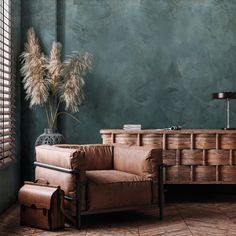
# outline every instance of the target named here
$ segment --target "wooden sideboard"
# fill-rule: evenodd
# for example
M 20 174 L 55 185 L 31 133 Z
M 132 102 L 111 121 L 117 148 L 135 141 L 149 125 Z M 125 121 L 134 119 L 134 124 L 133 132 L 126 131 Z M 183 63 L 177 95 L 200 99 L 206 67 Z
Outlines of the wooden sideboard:
M 112 129 L 102 129 L 100 133 L 104 144 L 114 144 L 112 143 L 145 146 L 151 146 L 157 148 L 163 149 L 163 161 L 167 166 L 164 171 L 164 180 L 165 184 L 236 184 L 236 130 L 204 129 L 169 130 L 148 129 L 144 130 L 134 130 Z

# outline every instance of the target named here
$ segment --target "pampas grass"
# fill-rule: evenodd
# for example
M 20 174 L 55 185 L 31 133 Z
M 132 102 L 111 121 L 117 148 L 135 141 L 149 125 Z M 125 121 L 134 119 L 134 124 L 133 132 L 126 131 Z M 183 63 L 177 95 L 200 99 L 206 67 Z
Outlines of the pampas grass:
M 61 56 L 61 44 L 57 42 L 53 42 L 52 47 L 50 54 L 50 58 L 48 60 L 47 67 L 46 67 L 48 71 L 48 81 L 51 87 L 53 93 L 55 93 L 58 87 L 60 77 L 62 72 L 63 66 L 63 65 L 60 58 Z
M 27 41 L 28 41 L 25 45 L 25 50 L 21 55 L 22 59 L 22 63 L 23 65 L 21 69 L 21 72 L 24 77 L 23 81 L 24 85 L 24 89 L 26 90 L 26 99 L 31 101 L 30 102 L 30 107 L 33 107 L 35 105 L 42 105 L 47 101 L 48 97 L 48 93 L 47 84 L 44 77 L 45 77 L 45 71 L 44 69 L 46 60 L 44 56 L 41 52 L 41 50 L 33 28 L 30 28 L 27 34 Z
M 25 51 L 21 54 L 22 64 L 21 72 L 24 78 L 23 79 L 24 88 L 26 92 L 26 100 L 30 100 L 30 108 L 36 106 L 40 106 L 44 107 L 49 127 L 50 128 L 54 128 L 58 115 L 65 112 L 58 112 L 60 105 L 65 104 L 65 111 L 78 112 L 81 105 L 85 97 L 83 91 L 83 87 L 85 83 L 83 77 L 87 71 L 91 69 L 91 55 L 87 53 L 83 55 L 76 53 L 74 53 L 63 62 L 61 62 L 61 44 L 57 42 L 53 42 L 49 58 L 45 57 L 41 51 L 39 43 L 34 31 L 31 27 L 27 33 L 27 41 L 25 45 Z
M 74 112 L 78 112 L 79 108 L 82 103 L 84 99 L 83 87 L 85 83 L 82 77 L 87 70 L 91 69 L 91 57 L 87 52 L 85 55 L 81 56 L 77 54 L 75 54 L 66 60 L 65 63 L 64 69 L 63 71 L 65 80 L 61 87 L 61 100 L 65 102 L 65 108 L 66 110 L 70 110 Z

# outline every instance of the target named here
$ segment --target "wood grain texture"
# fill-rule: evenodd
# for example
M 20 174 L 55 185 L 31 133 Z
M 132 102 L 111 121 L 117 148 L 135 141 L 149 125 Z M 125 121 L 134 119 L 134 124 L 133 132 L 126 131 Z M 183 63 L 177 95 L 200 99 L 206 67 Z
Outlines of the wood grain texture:
M 190 149 L 191 147 L 191 143 L 190 134 L 168 134 L 167 137 L 167 149 Z
M 220 181 L 230 182 L 231 181 L 235 181 L 236 177 L 236 166 L 220 166 L 220 168 L 219 177 Z
M 163 149 L 163 162 L 167 165 L 164 178 L 166 184 L 208 184 L 209 182 L 217 184 L 227 183 L 228 184 L 234 184 L 236 181 L 236 130 L 197 129 L 181 130 L 156 130 L 152 129 L 148 130 L 122 130 L 115 129 L 111 130 L 100 130 L 104 144 L 108 143 L 129 144 L 144 146 L 151 146 L 154 148 L 158 148 Z
M 68 236 L 72 235 L 85 236 L 118 236 L 122 235 L 131 236 L 158 236 L 160 235 L 169 236 L 231 236 L 236 235 L 236 201 L 229 201 L 225 200 L 220 202 L 190 202 L 192 201 L 182 202 L 166 203 L 165 210 L 164 220 L 160 221 L 158 217 L 158 212 L 154 210 L 150 210 L 134 212 L 128 212 L 107 214 L 86 216 L 82 218 L 83 225 L 80 231 L 69 225 L 66 225 L 65 230 L 52 232 L 28 227 L 20 226 L 19 221 L 19 206 L 16 204 L 6 211 L 0 218 L 0 235 L 5 236 L 14 235 L 35 236 L 33 235 L 41 236 L 45 235 L 54 236 Z
M 190 182 L 191 180 L 191 176 L 190 174 L 191 170 L 190 166 L 184 166 L 178 165 L 180 166 L 170 166 L 167 168 L 166 169 L 166 183 L 171 182 L 171 183 L 176 182 Z
M 163 163 L 167 165 L 176 165 L 176 151 L 174 150 L 163 150 Z
M 195 148 L 198 149 L 212 149 L 216 148 L 216 136 L 215 134 L 205 133 L 199 133 L 201 134 L 196 134 L 194 140 L 195 144 Z
M 210 165 L 229 165 L 230 161 L 230 154 L 229 150 L 208 150 L 207 155 L 207 164 Z
M 100 134 L 108 134 L 115 133 L 113 134 L 126 133 L 132 133 L 134 134 L 138 132 L 138 133 L 147 134 L 164 134 L 162 133 L 171 134 L 192 134 L 190 133 L 197 134 L 205 134 L 210 135 L 208 134 L 213 134 L 213 135 L 217 133 L 220 134 L 232 134 L 236 135 L 236 130 L 231 130 L 213 129 L 189 129 L 175 130 L 157 129 L 151 129 L 133 130 L 114 129 L 101 129 L 100 132 Z M 211 136 L 214 137 L 216 136 Z
M 194 170 L 194 176 L 193 181 L 200 182 L 198 183 L 203 182 L 216 181 L 216 167 L 214 166 L 197 166 Z
M 146 145 L 146 146 L 150 145 L 154 146 L 153 145 L 158 148 L 162 148 L 163 146 L 163 138 L 161 134 L 142 134 L 142 145 Z
M 122 144 L 135 145 L 139 144 L 137 142 L 138 135 L 137 134 L 133 134 L 126 133 L 122 134 L 116 134 L 114 138 L 114 142 L 117 143 Z
M 223 135 L 220 135 L 220 148 L 225 149 L 236 149 L 236 135 L 235 133 L 231 133 L 227 134 L 227 133 Z
M 109 144 L 113 143 L 112 136 L 112 134 L 103 134 L 101 135 L 103 142 L 104 143 Z
M 202 150 L 188 150 L 184 149 L 186 150 L 182 150 L 181 155 L 181 164 L 184 165 L 201 165 L 203 161 L 203 155 Z

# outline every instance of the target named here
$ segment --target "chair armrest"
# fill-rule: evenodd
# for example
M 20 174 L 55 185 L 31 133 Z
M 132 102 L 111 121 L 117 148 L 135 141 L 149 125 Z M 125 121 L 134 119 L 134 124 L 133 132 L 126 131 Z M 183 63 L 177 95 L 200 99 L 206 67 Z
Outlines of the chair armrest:
M 38 146 L 35 148 L 36 158 L 36 162 L 37 162 L 58 167 L 67 169 L 76 170 L 76 169 L 85 170 L 85 161 L 84 152 L 76 149 L 68 148 L 62 148 L 54 146 L 44 145 L 40 145 L 42 146 Z
M 71 210 L 73 215 L 78 215 L 81 207 L 81 209 L 86 209 L 85 192 L 85 185 L 86 181 L 85 170 L 85 159 L 84 152 L 73 148 L 64 148 L 53 146 L 46 145 L 36 146 L 36 161 L 34 162 L 35 166 L 35 179 L 42 178 L 47 180 L 50 184 L 55 185 L 60 185 L 62 190 L 64 190 L 65 194 L 65 198 L 70 201 L 65 202 L 65 207 Z
M 40 167 L 52 170 L 58 171 L 63 173 L 74 174 L 80 174 L 80 170 L 76 169 L 75 170 L 71 169 L 67 169 L 67 168 L 60 167 L 53 165 L 43 163 L 39 162 L 36 162 L 35 160 L 34 165 L 36 167 Z
M 113 157 L 112 155 L 113 151 L 113 147 L 112 145 L 98 144 L 91 144 L 79 145 L 73 144 L 75 145 L 67 144 L 61 144 L 57 145 L 54 145 L 57 147 L 69 149 L 76 149 L 76 150 L 84 152 L 85 156 L 85 163 L 86 161 L 85 169 L 88 170 L 101 170 L 112 169 L 113 165 Z
M 158 179 L 158 166 L 162 164 L 162 150 L 160 149 L 156 149 L 151 147 L 139 146 L 131 146 L 117 145 L 115 146 L 114 147 L 114 169 L 130 173 L 147 177 L 149 179 Z

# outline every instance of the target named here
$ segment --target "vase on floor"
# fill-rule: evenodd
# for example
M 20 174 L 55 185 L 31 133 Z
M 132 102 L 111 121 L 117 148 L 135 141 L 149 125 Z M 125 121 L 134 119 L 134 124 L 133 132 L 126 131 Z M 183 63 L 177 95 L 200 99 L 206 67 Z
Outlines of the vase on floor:
M 36 139 L 35 146 L 41 145 L 48 144 L 48 145 L 61 144 L 65 143 L 65 140 L 63 135 L 59 133 L 54 129 L 50 129 L 46 128 L 44 129 L 44 133 L 42 134 Z

